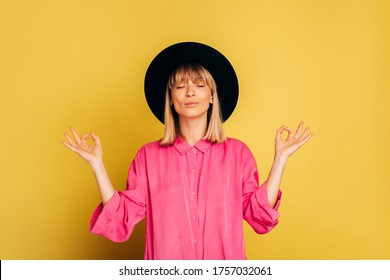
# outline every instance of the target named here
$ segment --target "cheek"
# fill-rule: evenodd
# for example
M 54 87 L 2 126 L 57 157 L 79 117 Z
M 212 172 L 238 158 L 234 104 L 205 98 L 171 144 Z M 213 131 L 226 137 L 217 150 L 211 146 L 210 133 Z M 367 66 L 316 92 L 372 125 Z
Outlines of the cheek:
M 176 103 L 180 101 L 179 94 L 175 93 L 177 92 L 172 92 L 171 95 L 171 101 L 174 103 Z
M 172 103 L 171 107 L 174 111 L 179 112 L 180 112 L 181 108 L 180 110 L 182 102 L 182 101 L 176 97 L 172 96 Z
M 204 101 L 210 103 L 210 102 L 212 98 L 212 94 L 211 93 L 207 93 L 206 95 L 205 93 Z

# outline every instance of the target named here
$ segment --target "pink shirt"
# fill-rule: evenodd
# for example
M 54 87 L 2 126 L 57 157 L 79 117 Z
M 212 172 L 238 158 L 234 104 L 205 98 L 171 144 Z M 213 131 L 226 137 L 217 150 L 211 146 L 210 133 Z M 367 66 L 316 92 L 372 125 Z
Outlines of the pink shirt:
M 243 219 L 245 219 L 258 234 L 265 234 L 277 225 L 279 215 L 278 211 L 281 195 L 280 190 L 274 209 L 270 206 L 267 195 L 266 182 L 259 187 L 258 180 L 258 173 L 255 160 L 248 147 L 239 140 L 229 138 L 222 144 L 213 144 L 205 140 L 200 141 L 192 147 L 181 138 L 177 138 L 172 146 L 161 146 L 158 141 L 147 144 L 141 148 L 130 166 L 126 190 L 116 192 L 103 208 L 101 203 L 93 213 L 90 229 L 92 233 L 102 235 L 115 242 L 127 241 L 135 225 L 146 216 L 146 243 L 144 255 L 145 259 L 246 259 L 243 231 Z

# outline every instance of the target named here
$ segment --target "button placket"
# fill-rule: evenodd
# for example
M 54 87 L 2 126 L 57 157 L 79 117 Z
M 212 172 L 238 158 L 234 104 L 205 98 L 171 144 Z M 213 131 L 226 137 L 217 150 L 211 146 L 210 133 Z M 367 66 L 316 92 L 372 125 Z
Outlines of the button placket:
M 192 218 L 191 220 L 193 232 L 193 242 L 194 246 L 197 244 L 198 232 L 197 213 L 198 209 L 197 200 L 197 186 L 198 178 L 197 178 L 199 175 L 197 171 L 197 152 L 195 147 L 193 147 L 187 154 L 188 158 L 189 158 L 191 178 L 190 180 L 191 184 L 190 189 L 191 194 L 190 198 L 192 211 Z

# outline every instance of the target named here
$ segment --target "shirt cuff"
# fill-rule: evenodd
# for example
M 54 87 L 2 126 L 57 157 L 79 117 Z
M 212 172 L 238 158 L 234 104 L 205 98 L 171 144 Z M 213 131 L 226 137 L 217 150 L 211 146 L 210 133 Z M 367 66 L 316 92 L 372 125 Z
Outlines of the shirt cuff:
M 276 205 L 272 208 L 268 199 L 267 188 L 266 184 L 268 182 L 264 182 L 259 188 L 256 192 L 254 197 L 253 197 L 256 201 L 258 203 L 253 203 L 254 208 L 255 212 L 254 215 L 259 219 L 265 221 L 270 224 L 275 224 L 278 222 L 278 218 L 281 214 L 277 211 L 280 205 L 281 200 L 282 192 L 279 190 L 275 204 Z
M 90 232 L 96 234 L 100 234 L 106 231 L 111 223 L 114 216 L 118 207 L 120 201 L 120 197 L 117 191 L 116 190 L 114 194 L 113 195 L 109 200 L 104 206 L 101 202 L 94 211 L 90 220 Z

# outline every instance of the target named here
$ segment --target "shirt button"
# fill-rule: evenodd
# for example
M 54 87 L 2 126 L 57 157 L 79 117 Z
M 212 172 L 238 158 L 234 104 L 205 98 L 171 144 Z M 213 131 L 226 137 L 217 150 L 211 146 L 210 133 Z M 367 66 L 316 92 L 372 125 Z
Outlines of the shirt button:
M 198 240 L 194 239 L 194 243 L 197 243 L 197 241 Z
M 194 215 L 193 218 L 194 219 L 198 218 Z
M 196 192 L 192 192 L 192 195 L 195 196 Z
M 194 174 L 196 170 L 194 169 L 192 169 L 192 171 Z

